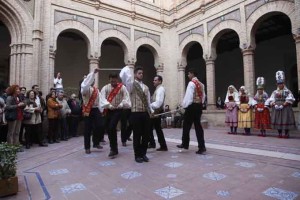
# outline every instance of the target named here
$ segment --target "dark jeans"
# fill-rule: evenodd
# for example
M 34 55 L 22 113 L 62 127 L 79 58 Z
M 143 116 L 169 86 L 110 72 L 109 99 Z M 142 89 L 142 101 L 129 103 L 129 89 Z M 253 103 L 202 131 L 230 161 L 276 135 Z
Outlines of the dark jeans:
M 85 149 L 90 149 L 91 137 L 91 136 L 93 132 L 93 145 L 95 146 L 100 144 L 100 140 L 102 135 L 104 135 L 104 120 L 98 108 L 92 108 L 89 116 L 85 117 L 84 118 L 85 127 L 84 136 L 84 145 Z
M 34 138 L 37 138 L 39 144 L 43 144 L 44 142 L 44 137 L 43 133 L 41 129 L 42 129 L 41 123 L 39 124 L 24 124 L 25 130 L 25 143 L 26 145 L 31 144 L 35 141 L 31 140 Z
M 58 138 L 58 119 L 48 119 L 48 140 L 54 142 L 52 141 L 56 141 Z
M 131 109 L 124 109 L 122 110 L 121 123 L 121 139 L 122 143 L 128 141 L 126 140 L 130 137 L 133 127 L 132 129 L 132 124 L 129 119 L 130 119 Z
M 153 129 L 155 129 L 158 139 L 158 141 L 160 145 L 161 148 L 167 148 L 166 142 L 165 139 L 164 134 L 161 127 L 161 117 L 158 117 L 150 119 L 150 136 L 149 141 L 150 145 L 155 146 L 156 146 L 154 138 Z
M 203 149 L 205 148 L 204 133 L 203 129 L 201 125 L 202 105 L 203 104 L 193 103 L 191 105 L 186 108 L 184 115 L 183 127 L 182 144 L 184 148 L 188 148 L 189 147 L 190 137 L 190 130 L 193 123 L 194 123 L 195 130 L 198 143 L 198 147 L 199 149 Z
M 69 133 L 70 138 L 71 136 L 73 137 L 78 136 L 78 132 L 77 134 L 79 121 L 79 116 L 72 116 L 74 115 L 68 117 Z
M 111 151 L 118 152 L 117 134 L 117 130 L 116 129 L 118 122 L 121 118 L 122 112 L 122 110 L 108 110 L 107 117 L 106 116 L 106 121 L 108 129 L 108 139 L 109 137 Z
M 135 157 L 141 157 L 147 154 L 147 150 L 149 140 L 150 122 L 150 118 L 148 113 L 146 112 L 132 112 L 131 114 L 131 118 L 130 120 L 133 126 L 133 142 Z
M 61 118 L 59 119 L 58 120 L 58 125 L 59 129 L 58 127 L 60 138 L 61 140 L 65 140 L 68 139 L 68 133 L 67 126 L 67 122 L 66 118 Z

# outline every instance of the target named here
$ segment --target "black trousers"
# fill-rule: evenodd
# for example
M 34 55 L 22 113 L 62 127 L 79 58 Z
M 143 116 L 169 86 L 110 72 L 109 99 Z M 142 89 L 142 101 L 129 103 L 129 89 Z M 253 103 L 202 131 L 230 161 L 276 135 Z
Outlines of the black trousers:
M 69 135 L 67 136 L 72 137 L 78 136 L 78 133 L 77 133 L 80 116 L 70 115 L 72 116 L 70 116 L 67 118 L 69 130 Z
M 126 140 L 130 137 L 133 127 L 132 129 L 132 124 L 129 119 L 130 119 L 131 111 L 131 109 L 124 109 L 122 110 L 121 123 L 121 139 L 122 143 L 128 141 Z
M 43 135 L 41 123 L 39 124 L 24 124 L 25 130 L 25 144 L 31 144 L 33 143 L 32 138 L 38 138 L 38 141 L 36 141 L 40 144 L 43 144 L 44 142 L 44 135 Z
M 147 150 L 149 140 L 150 122 L 150 118 L 148 113 L 146 112 L 133 112 L 132 111 L 130 120 L 133 126 L 133 142 L 135 157 L 141 157 L 147 154 Z
M 107 116 L 106 117 L 106 121 L 108 129 L 108 139 L 109 137 L 111 151 L 118 152 L 117 134 L 117 132 L 116 128 L 118 123 L 121 118 L 122 112 L 122 110 L 108 110 Z
M 165 139 L 164 134 L 161 127 L 161 117 L 157 117 L 155 118 L 151 118 L 150 121 L 150 130 L 149 141 L 150 145 L 155 146 L 157 145 L 155 143 L 153 129 L 155 129 L 158 139 L 158 141 L 160 145 L 161 148 L 167 148 L 166 142 Z
M 98 108 L 92 108 L 89 116 L 84 117 L 85 128 L 84 133 L 84 145 L 85 149 L 90 149 L 91 137 L 92 133 L 93 135 L 93 145 L 99 145 L 101 136 L 104 135 L 104 120 Z
M 203 104 L 196 103 L 192 103 L 191 105 L 187 107 L 184 114 L 183 129 L 182 140 L 182 144 L 184 148 L 188 148 L 189 147 L 190 137 L 190 131 L 192 124 L 194 124 L 196 135 L 198 143 L 198 147 L 199 149 L 203 149 L 205 148 L 204 133 L 203 129 L 201 125 L 202 105 Z
M 58 119 L 56 118 L 53 119 L 49 118 L 48 121 L 48 137 L 49 143 L 51 140 L 51 142 L 55 141 L 59 139 L 58 136 Z

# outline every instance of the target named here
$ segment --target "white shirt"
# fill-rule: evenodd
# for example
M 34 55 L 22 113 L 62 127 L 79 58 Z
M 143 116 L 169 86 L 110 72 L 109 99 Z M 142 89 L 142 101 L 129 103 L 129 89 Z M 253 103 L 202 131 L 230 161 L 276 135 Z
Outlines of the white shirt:
M 182 107 L 185 108 L 186 108 L 193 103 L 194 92 L 196 87 L 196 85 L 191 81 L 190 81 L 187 87 L 187 89 L 182 103 Z M 205 97 L 206 97 L 205 93 L 205 89 L 203 84 L 200 81 L 200 83 L 202 90 L 202 103 L 206 102 L 205 101 Z M 191 80 L 198 80 L 197 77 L 195 77 Z
M 54 78 L 54 81 L 53 81 L 56 89 L 61 88 L 63 88 L 62 82 L 62 78 L 57 79 L 59 78 Z
M 95 74 L 96 73 L 92 72 L 88 74 L 86 78 L 85 78 L 81 84 L 81 93 L 83 96 L 83 97 L 87 96 L 90 92 L 90 87 L 93 87 L 90 85 L 94 82 L 95 78 Z M 99 109 L 101 113 L 103 110 L 100 106 L 100 93 L 98 90 L 98 96 L 95 101 L 93 106 L 91 107 L 98 107 L 98 109 Z
M 129 108 L 131 107 L 131 103 L 130 99 L 129 94 L 125 86 L 123 84 L 122 86 L 118 93 L 114 98 L 111 103 L 108 101 L 106 97 L 110 96 L 109 95 L 108 91 L 112 91 L 113 89 L 111 85 L 112 84 L 107 84 L 101 89 L 100 102 L 100 106 L 103 108 L 110 108 L 108 107 L 113 106 L 116 108 Z M 120 102 L 119 105 L 112 105 L 114 104 L 118 103 L 116 102 Z
M 165 90 L 163 86 L 162 85 L 158 85 L 156 88 L 155 94 L 156 93 L 155 99 L 151 104 L 151 108 L 153 109 L 157 109 L 161 107 L 162 107 L 163 103 L 164 103 L 165 95 Z

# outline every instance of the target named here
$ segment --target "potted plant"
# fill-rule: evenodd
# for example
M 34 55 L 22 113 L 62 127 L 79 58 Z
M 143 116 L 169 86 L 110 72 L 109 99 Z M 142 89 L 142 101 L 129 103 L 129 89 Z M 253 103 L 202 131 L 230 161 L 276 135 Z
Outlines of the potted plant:
M 20 148 L 21 147 L 5 143 L 0 143 L 0 197 L 16 194 L 18 191 L 18 179 L 16 175 L 17 163 L 17 153 Z

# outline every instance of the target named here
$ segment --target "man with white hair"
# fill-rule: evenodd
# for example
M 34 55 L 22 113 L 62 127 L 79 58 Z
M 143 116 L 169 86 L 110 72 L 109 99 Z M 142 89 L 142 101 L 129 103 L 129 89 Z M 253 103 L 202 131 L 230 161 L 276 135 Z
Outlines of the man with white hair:
M 69 136 L 75 137 L 79 136 L 78 135 L 77 131 L 79 122 L 79 117 L 80 117 L 82 113 L 80 104 L 79 103 L 76 99 L 76 94 L 73 93 L 70 98 L 67 102 L 71 110 L 71 112 L 68 118 L 69 123 Z

